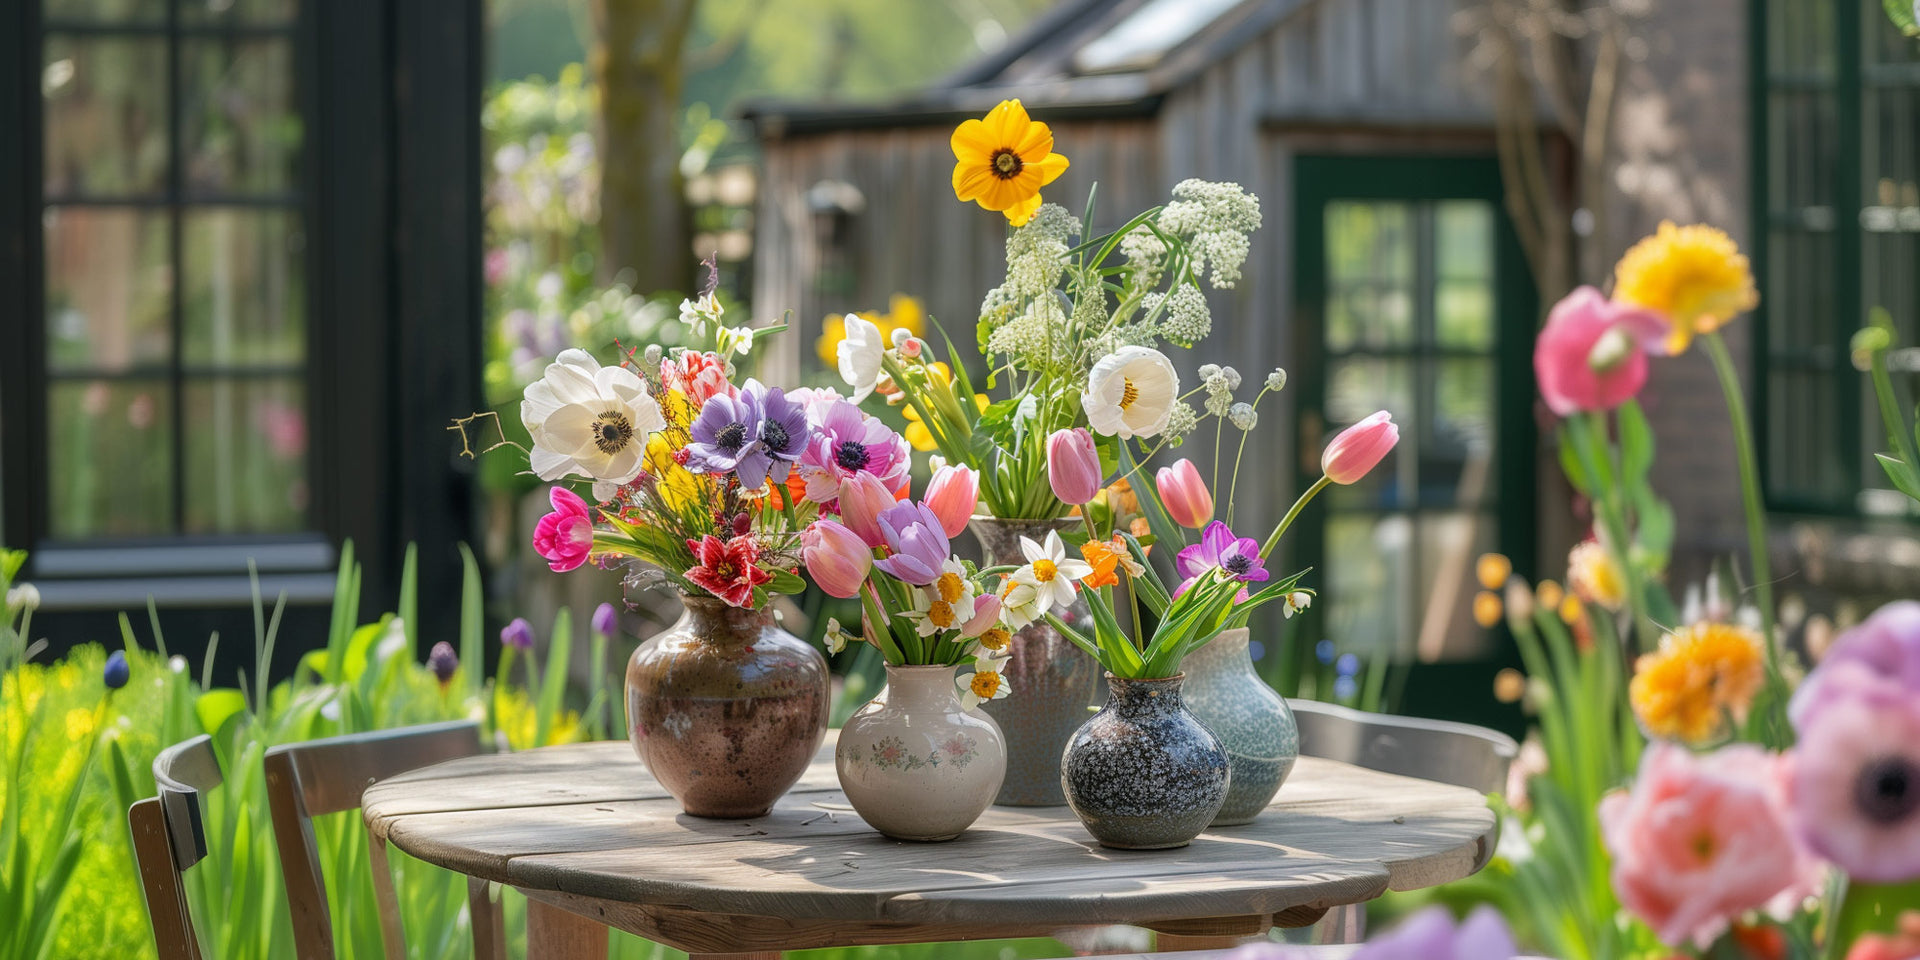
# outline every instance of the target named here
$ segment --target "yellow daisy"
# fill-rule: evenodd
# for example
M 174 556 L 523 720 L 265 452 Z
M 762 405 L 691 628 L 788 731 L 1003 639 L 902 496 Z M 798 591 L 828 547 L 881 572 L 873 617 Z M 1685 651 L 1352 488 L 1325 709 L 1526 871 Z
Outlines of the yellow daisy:
M 1710 332 L 1758 305 L 1759 298 L 1748 260 L 1725 232 L 1706 225 L 1677 226 L 1670 221 L 1662 222 L 1656 233 L 1631 247 L 1616 265 L 1614 300 L 1664 313 L 1674 324 L 1668 345 L 1672 353 L 1683 352 L 1695 334 Z
M 1703 621 L 1665 636 L 1659 650 L 1639 658 L 1629 690 L 1630 703 L 1644 728 L 1654 736 L 1698 745 L 1720 734 L 1724 717 L 1743 718 L 1764 680 L 1764 654 L 1758 632 L 1739 626 Z
M 984 209 L 1003 212 L 1014 226 L 1023 226 L 1040 206 L 1040 188 L 1056 179 L 1069 165 L 1068 158 L 1053 152 L 1053 137 L 1048 125 L 1032 121 L 1018 99 L 1003 101 L 980 120 L 967 120 L 955 129 L 950 142 L 957 160 L 951 181 L 958 200 L 975 202 Z

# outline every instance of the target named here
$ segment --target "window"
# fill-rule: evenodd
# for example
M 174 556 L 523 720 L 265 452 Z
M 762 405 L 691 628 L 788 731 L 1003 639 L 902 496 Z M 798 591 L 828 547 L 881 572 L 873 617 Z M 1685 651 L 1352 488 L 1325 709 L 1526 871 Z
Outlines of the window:
M 1759 436 L 1769 502 L 1775 509 L 1819 513 L 1875 512 L 1886 480 L 1871 455 L 1886 443 L 1868 385 L 1851 364 L 1848 341 L 1878 307 L 1889 310 L 1907 347 L 1920 343 L 1920 183 L 1920 47 L 1892 27 L 1877 0 L 1756 0 L 1754 8 L 1754 152 L 1755 260 L 1763 291 L 1755 338 Z
M 293 532 L 308 526 L 304 233 L 298 174 L 304 130 L 294 90 L 294 0 L 48 0 L 41 33 L 42 223 L 47 500 L 43 532 L 52 541 Z

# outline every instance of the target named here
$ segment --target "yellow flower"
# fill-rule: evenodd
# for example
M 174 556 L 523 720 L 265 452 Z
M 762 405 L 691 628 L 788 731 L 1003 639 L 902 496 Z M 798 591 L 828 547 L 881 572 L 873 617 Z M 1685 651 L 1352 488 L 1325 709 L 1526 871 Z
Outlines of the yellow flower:
M 674 460 L 675 447 L 662 434 L 655 434 L 648 441 L 642 466 L 648 476 L 655 478 L 660 497 L 667 507 L 676 512 L 683 512 L 691 506 L 704 500 L 706 492 L 703 480 Z
M 931 432 L 912 405 L 902 403 L 901 411 L 908 424 L 901 433 L 914 449 L 922 451 L 932 451 L 937 449 L 938 445 Z M 986 394 L 976 394 L 974 399 L 978 410 L 984 411 L 990 403 Z M 938 373 L 935 369 L 944 366 L 940 364 L 930 364 L 929 370 Z
M 1473 615 L 1477 623 L 1484 628 L 1492 628 L 1501 621 L 1503 614 L 1503 605 L 1499 596 L 1488 590 L 1483 590 L 1476 595 L 1473 602 Z
M 1624 573 L 1609 551 L 1597 541 L 1587 540 L 1576 545 L 1570 552 L 1568 560 L 1568 580 L 1574 593 L 1585 601 L 1595 603 L 1610 611 L 1618 611 L 1627 600 L 1627 585 Z
M 1003 212 L 1014 226 L 1023 226 L 1040 206 L 1040 188 L 1056 179 L 1069 165 L 1068 158 L 1053 152 L 1053 136 L 1047 124 L 1032 121 L 1018 99 L 1003 101 L 982 120 L 967 120 L 955 129 L 950 142 L 957 160 L 951 181 L 958 200 L 975 202 L 984 209 Z
M 1665 220 L 1656 233 L 1631 247 L 1616 265 L 1614 300 L 1665 313 L 1674 326 L 1668 344 L 1674 354 L 1685 350 L 1694 334 L 1711 332 L 1759 303 L 1748 259 L 1725 232 L 1706 225 L 1677 226 Z
M 1479 557 L 1476 566 L 1477 579 L 1485 590 L 1492 591 L 1501 589 L 1512 574 L 1512 565 L 1510 559 L 1500 553 L 1486 553 Z
M 1754 630 L 1727 624 L 1704 622 L 1688 626 L 1663 638 L 1659 651 L 1640 657 L 1629 691 L 1631 705 L 1644 728 L 1652 735 L 1698 745 L 1718 735 L 1726 716 L 1742 719 L 1764 680 L 1764 656 L 1759 635 Z
M 1541 608 L 1555 610 L 1559 608 L 1564 594 L 1563 587 L 1557 582 L 1549 579 L 1540 581 L 1536 589 L 1536 599 Z

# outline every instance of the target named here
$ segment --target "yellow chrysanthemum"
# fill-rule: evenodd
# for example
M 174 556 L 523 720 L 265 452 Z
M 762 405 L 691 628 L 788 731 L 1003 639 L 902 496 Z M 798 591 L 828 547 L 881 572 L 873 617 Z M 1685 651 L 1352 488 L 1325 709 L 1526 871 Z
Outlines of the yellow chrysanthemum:
M 1724 717 L 1742 719 L 1764 680 L 1764 654 L 1758 633 L 1735 625 L 1702 622 L 1665 636 L 1659 651 L 1640 657 L 1629 691 L 1631 705 L 1644 728 L 1653 736 L 1695 744 L 1710 740 L 1720 733 Z
M 1568 560 L 1568 580 L 1575 594 L 1585 601 L 1595 603 L 1610 611 L 1617 611 L 1626 603 L 1628 590 L 1625 574 L 1610 552 L 1600 542 L 1589 540 L 1576 545 L 1570 552 Z
M 1664 313 L 1673 323 L 1669 346 L 1673 353 L 1684 351 L 1695 334 L 1710 332 L 1758 305 L 1758 296 L 1748 260 L 1724 231 L 1705 225 L 1677 226 L 1670 221 L 1662 222 L 1656 233 L 1631 247 L 1616 265 L 1613 299 Z
M 974 201 L 984 209 L 1003 212 L 1014 226 L 1023 226 L 1040 206 L 1040 188 L 1054 180 L 1070 166 L 1067 157 L 1053 152 L 1053 136 L 1047 124 L 1032 121 L 1018 99 L 1002 101 L 981 120 L 967 120 L 958 126 L 950 139 L 956 162 L 951 183 L 959 201 Z
M 897 328 L 905 329 L 914 337 L 924 337 L 926 328 L 926 316 L 923 304 L 918 298 L 896 292 L 890 299 L 889 312 L 885 314 L 870 310 L 854 314 L 877 325 L 884 342 L 890 343 L 893 330 Z M 837 346 L 845 337 L 845 314 L 831 314 L 824 319 L 820 336 L 816 340 L 816 352 L 825 368 L 834 369 L 837 365 Z

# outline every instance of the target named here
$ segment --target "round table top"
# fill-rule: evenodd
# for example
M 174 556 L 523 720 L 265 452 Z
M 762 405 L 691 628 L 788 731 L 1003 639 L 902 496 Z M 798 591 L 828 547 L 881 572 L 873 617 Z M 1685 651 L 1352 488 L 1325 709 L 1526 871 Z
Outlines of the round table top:
M 1366 901 L 1390 889 L 1417 889 L 1465 877 L 1482 867 L 1492 853 L 1497 820 L 1482 796 L 1469 789 L 1375 772 L 1339 762 L 1303 756 L 1271 807 L 1251 824 L 1209 830 L 1184 849 L 1123 852 L 1099 847 L 1067 808 L 992 807 L 958 840 L 927 845 L 890 840 L 873 831 L 846 804 L 833 768 L 834 730 L 806 774 L 767 816 L 752 820 L 706 820 L 685 815 L 622 742 L 599 742 L 453 760 L 379 782 L 366 790 L 362 806 L 369 829 L 411 855 L 464 874 L 517 887 L 645 906 L 799 921 L 978 924 L 984 929 L 1038 922 L 1066 925 L 1265 915 Z

